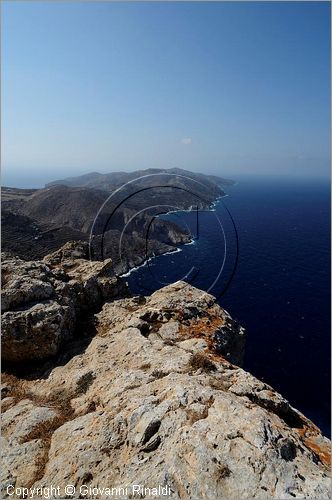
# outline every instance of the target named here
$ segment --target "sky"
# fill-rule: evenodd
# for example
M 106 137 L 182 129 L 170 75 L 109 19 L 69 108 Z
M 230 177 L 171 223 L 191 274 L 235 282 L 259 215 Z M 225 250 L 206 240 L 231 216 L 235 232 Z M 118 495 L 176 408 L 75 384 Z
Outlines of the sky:
M 94 171 L 105 172 L 136 169 L 177 167 L 236 178 L 242 175 L 279 175 L 309 177 L 329 177 L 330 168 L 330 2 L 186 2 L 176 3 L 34 2 L 4 1 L 2 5 L 2 41 L 1 94 L 2 184 L 22 187 L 40 187 L 47 181 Z

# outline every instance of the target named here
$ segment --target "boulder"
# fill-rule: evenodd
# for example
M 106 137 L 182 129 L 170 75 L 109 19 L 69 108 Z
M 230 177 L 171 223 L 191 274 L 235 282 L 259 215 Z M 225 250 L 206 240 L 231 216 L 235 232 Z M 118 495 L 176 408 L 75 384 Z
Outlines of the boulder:
M 72 337 L 78 319 L 84 314 L 98 310 L 104 302 L 122 296 L 129 296 L 128 288 L 121 278 L 114 276 L 111 259 L 104 262 L 89 262 L 88 257 L 88 246 L 81 242 L 68 242 L 63 248 L 39 261 L 28 261 L 6 254 L 2 254 L 2 360 L 11 362 L 32 361 L 44 359 L 55 355 L 63 343 Z
M 29 360 L 39 360 L 54 355 L 58 352 L 61 343 L 72 335 L 74 329 L 75 313 L 73 309 L 68 306 L 63 306 L 55 300 L 46 300 L 40 303 L 35 303 L 23 308 L 5 312 L 2 316 L 2 344 L 1 355 L 4 360 L 15 362 Z

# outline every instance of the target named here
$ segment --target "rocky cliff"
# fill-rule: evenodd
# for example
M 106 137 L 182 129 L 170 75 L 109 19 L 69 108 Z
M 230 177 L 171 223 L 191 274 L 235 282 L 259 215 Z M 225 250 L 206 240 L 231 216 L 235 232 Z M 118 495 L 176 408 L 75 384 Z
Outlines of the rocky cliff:
M 271 388 L 240 368 L 244 350 L 244 329 L 217 304 L 212 296 L 182 282 L 168 286 L 147 297 L 129 297 L 125 283 L 113 276 L 110 262 L 94 263 L 87 262 L 84 246 L 69 245 L 39 262 L 25 262 L 7 255 L 4 260 L 3 356 L 6 362 L 6 371 L 2 376 L 2 497 L 21 487 L 59 487 L 60 498 L 66 498 L 65 485 L 75 487 L 75 498 L 107 498 L 107 488 L 127 488 L 125 497 L 134 497 L 132 487 L 140 484 L 147 488 L 168 488 L 166 497 L 183 499 L 296 498 L 329 498 L 330 441 L 322 436 L 318 428 Z M 12 362 L 26 360 L 23 373 Z M 148 499 L 160 495 L 144 493 Z
M 2 357 L 4 361 L 16 362 L 43 359 L 56 354 L 63 343 L 73 337 L 77 325 L 86 315 L 100 308 L 104 301 L 129 295 L 129 291 L 123 281 L 114 275 L 111 259 L 91 262 L 88 259 L 88 243 L 69 242 L 61 249 L 45 257 L 43 261 L 26 261 L 8 254 L 2 254 L 2 299 L 1 303 L 2 317 Z

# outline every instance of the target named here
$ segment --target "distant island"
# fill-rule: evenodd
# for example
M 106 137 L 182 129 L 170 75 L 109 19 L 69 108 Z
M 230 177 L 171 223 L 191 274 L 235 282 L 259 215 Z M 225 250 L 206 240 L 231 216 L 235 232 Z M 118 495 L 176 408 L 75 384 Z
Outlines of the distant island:
M 23 259 L 38 259 L 56 250 L 69 241 L 91 241 L 91 257 L 95 260 L 112 258 L 114 269 L 119 274 L 139 265 L 152 256 L 176 250 L 177 245 L 190 242 L 190 235 L 186 229 L 173 222 L 160 219 L 157 215 L 170 211 L 194 208 L 209 209 L 214 201 L 225 194 L 224 188 L 233 184 L 234 181 L 211 175 L 200 174 L 177 168 L 170 169 L 150 169 L 131 172 L 113 172 L 108 174 L 92 173 L 51 182 L 42 189 L 22 189 L 2 187 L 2 228 L 3 250 L 13 252 Z M 119 253 L 119 246 L 120 239 L 122 246 Z

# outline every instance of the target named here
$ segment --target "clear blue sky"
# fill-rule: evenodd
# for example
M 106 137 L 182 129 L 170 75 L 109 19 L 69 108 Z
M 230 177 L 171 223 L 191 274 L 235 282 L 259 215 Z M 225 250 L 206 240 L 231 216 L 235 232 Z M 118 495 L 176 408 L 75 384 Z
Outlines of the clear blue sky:
M 95 171 L 129 170 L 152 167 L 180 167 L 198 171 L 237 176 L 246 173 L 329 176 L 330 139 L 330 4 L 321 2 L 279 3 L 179 3 L 15 2 L 7 1 L 2 4 L 2 159 L 4 184 L 39 185 L 56 178 Z

